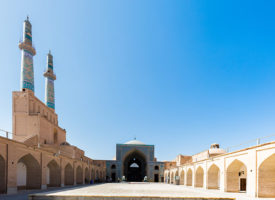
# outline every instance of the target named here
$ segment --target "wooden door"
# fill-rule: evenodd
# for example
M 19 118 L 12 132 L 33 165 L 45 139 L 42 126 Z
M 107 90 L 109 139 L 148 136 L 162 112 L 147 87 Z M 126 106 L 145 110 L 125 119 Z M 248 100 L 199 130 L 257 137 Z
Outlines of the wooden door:
M 240 191 L 246 191 L 246 178 L 241 178 L 240 181 Z

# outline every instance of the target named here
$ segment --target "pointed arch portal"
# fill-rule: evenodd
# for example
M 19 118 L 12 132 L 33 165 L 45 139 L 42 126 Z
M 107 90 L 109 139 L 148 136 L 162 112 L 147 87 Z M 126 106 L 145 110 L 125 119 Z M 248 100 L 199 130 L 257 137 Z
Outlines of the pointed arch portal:
M 192 176 L 193 173 L 191 169 L 188 169 L 187 174 L 187 186 L 191 186 L 194 184 L 192 182 L 194 181 L 192 181 L 193 177 L 192 178 L 193 174 Z
M 86 166 L 85 171 L 85 184 L 89 184 L 90 181 L 89 172 L 88 168 Z
M 65 185 L 73 185 L 74 183 L 74 171 L 72 166 L 69 162 L 65 167 Z
M 27 154 L 18 160 L 17 165 L 17 186 L 19 190 L 22 189 L 40 189 L 41 187 L 41 169 L 40 165 L 36 159 L 30 154 Z
M 184 185 L 185 184 L 184 180 L 185 182 L 185 172 L 183 169 L 180 176 L 180 185 Z
M 143 181 L 145 176 L 147 175 L 146 164 L 146 159 L 144 155 L 140 152 L 139 151 L 135 151 L 131 153 L 124 159 L 123 165 L 124 167 L 124 174 L 126 178 L 127 181 L 138 182 L 139 182 Z
M 60 168 L 56 161 L 54 160 L 52 160 L 52 161 L 48 163 L 47 168 L 47 183 L 48 187 L 59 187 L 61 183 L 61 173 Z
M 259 180 L 258 187 L 259 197 L 266 197 L 270 198 L 271 197 L 275 197 L 275 154 L 273 154 L 265 160 L 263 162 L 260 166 L 259 169 Z
M 3 193 L 5 193 L 6 189 L 6 175 L 5 173 L 6 169 L 5 162 L 4 158 L 0 155 L 0 194 Z
M 227 192 L 238 192 L 242 191 L 245 192 L 246 190 L 246 186 L 247 170 L 246 165 L 242 162 L 236 159 L 228 166 L 226 174 L 227 182 Z
M 83 184 L 83 172 L 81 167 L 79 165 L 76 170 L 76 182 L 79 186 L 79 184 Z
M 220 185 L 220 180 L 219 182 L 220 176 L 220 171 L 217 165 L 213 164 L 208 170 L 208 174 L 207 187 L 209 189 L 219 189 Z
M 199 166 L 196 171 L 195 176 L 195 187 L 203 187 L 204 179 L 204 172 L 202 168 L 202 167 Z

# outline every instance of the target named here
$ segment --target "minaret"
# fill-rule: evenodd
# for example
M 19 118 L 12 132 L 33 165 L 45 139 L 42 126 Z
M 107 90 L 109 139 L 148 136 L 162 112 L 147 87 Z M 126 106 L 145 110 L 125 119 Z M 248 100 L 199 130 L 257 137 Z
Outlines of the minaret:
M 50 50 L 47 57 L 47 65 L 46 70 L 44 74 L 45 80 L 45 104 L 49 107 L 53 109 L 55 109 L 55 103 L 54 86 L 54 82 L 56 79 L 56 77 L 53 71 L 53 55 L 52 57 Z
M 37 53 L 32 45 L 32 26 L 30 22 L 28 16 L 27 18 L 24 22 L 23 33 L 23 42 L 19 42 L 19 48 L 20 48 L 22 52 L 21 59 L 21 80 L 20 85 L 21 91 L 25 91 L 26 89 L 30 91 L 34 92 L 34 81 L 33 62 L 33 56 Z

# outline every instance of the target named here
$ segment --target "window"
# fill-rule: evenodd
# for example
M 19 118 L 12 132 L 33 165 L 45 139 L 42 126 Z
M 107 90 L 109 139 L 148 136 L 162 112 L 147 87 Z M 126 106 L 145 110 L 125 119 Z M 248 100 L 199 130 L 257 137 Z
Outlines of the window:
M 111 169 L 116 169 L 116 165 L 113 164 L 111 167 Z

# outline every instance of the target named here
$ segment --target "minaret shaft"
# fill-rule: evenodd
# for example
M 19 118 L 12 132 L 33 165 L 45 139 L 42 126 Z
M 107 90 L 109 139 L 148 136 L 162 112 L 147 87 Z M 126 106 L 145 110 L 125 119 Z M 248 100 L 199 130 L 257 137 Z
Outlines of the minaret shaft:
M 22 52 L 21 57 L 21 76 L 20 87 L 22 91 L 26 89 L 34 92 L 34 78 L 33 61 L 33 57 L 36 53 L 36 52 L 32 45 L 32 26 L 28 18 L 24 21 L 23 36 L 23 42 L 19 43 L 19 48 L 20 48 Z
M 47 57 L 47 66 L 45 74 L 44 72 L 45 80 L 45 104 L 49 107 L 53 109 L 55 109 L 55 97 L 54 86 L 54 82 L 56 79 L 56 77 L 53 71 L 53 57 L 49 51 L 49 53 Z

